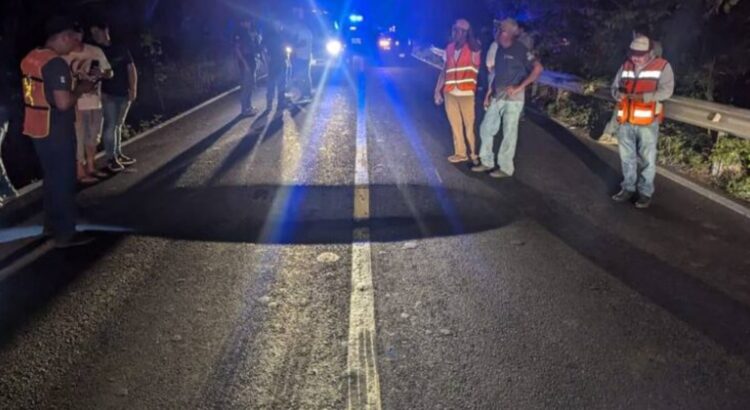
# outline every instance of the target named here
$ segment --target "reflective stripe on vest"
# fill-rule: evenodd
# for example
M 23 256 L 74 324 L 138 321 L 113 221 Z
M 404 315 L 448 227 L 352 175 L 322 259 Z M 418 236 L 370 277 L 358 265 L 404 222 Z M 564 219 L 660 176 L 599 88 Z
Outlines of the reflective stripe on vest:
M 43 138 L 48 136 L 50 131 L 50 124 L 51 108 L 46 95 L 43 78 L 43 68 L 50 61 L 59 56 L 51 50 L 47 49 L 35 49 L 28 54 L 21 62 L 21 70 L 23 75 L 22 84 L 22 88 L 25 106 L 23 133 L 28 136 L 34 138 Z
M 664 69 L 667 65 L 667 61 L 663 59 L 657 58 L 647 64 L 640 72 L 636 72 L 636 66 L 629 60 L 624 63 L 622 67 L 620 88 L 624 90 L 626 94 L 637 94 L 642 95 L 646 93 L 652 93 L 657 91 L 659 82 Z M 663 121 L 663 114 L 661 104 L 656 102 L 632 101 L 624 96 L 618 103 L 618 112 L 617 119 L 620 124 L 628 123 L 636 125 L 651 125 L 655 120 Z
M 456 89 L 463 91 L 476 91 L 478 80 L 479 67 L 474 62 L 472 56 L 473 53 L 466 43 L 460 51 L 458 59 L 454 58 L 456 53 L 455 43 L 451 43 L 446 47 L 445 54 L 446 60 L 444 92 L 450 92 Z

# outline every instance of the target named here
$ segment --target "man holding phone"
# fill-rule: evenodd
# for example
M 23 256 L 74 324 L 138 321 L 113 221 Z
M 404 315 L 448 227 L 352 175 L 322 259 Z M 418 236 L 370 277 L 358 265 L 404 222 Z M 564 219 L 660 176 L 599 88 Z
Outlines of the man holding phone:
M 94 83 L 84 80 L 78 81 L 74 87 L 68 63 L 62 57 L 81 45 L 76 33 L 72 20 L 63 16 L 57 16 L 50 19 L 45 26 L 47 37 L 44 47 L 32 50 L 22 61 L 21 70 L 23 74 L 22 89 L 25 107 L 23 129 L 23 133 L 32 140 L 43 171 L 44 209 L 45 216 L 44 229 L 45 233 L 54 239 L 56 247 L 61 248 L 83 245 L 92 241 L 92 237 L 76 231 L 77 210 L 75 200 L 75 145 L 74 128 L 75 114 L 74 109 L 77 101 L 82 95 L 90 93 L 94 88 Z
M 76 111 L 77 163 L 77 179 L 80 184 L 92 184 L 108 175 L 95 169 L 95 156 L 102 132 L 103 122 L 101 92 L 101 80 L 112 78 L 113 72 L 109 62 L 103 50 L 96 46 L 83 42 L 83 32 L 77 32 L 78 47 L 64 58 L 70 66 L 74 81 L 89 81 L 95 83 L 96 87 L 92 92 L 82 95 L 77 102 Z

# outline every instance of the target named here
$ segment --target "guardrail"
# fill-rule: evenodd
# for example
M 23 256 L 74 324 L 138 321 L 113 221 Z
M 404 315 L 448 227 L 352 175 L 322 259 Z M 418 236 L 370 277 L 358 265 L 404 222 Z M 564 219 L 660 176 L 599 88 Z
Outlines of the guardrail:
M 727 105 L 683 97 L 675 96 L 664 103 L 666 117 L 675 121 L 733 135 L 745 139 L 750 139 L 750 110 Z M 608 84 L 587 84 L 578 77 L 568 74 L 545 70 L 538 81 L 539 84 L 578 94 L 606 100 L 613 101 L 610 95 Z M 434 47 L 423 49 L 414 49 L 412 56 L 417 59 L 437 69 L 442 69 L 444 50 Z

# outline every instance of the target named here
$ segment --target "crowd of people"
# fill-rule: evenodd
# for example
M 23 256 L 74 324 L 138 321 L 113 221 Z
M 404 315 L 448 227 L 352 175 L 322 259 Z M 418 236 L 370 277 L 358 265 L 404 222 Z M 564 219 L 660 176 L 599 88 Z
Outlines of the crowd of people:
M 489 86 L 483 100 L 484 115 L 479 128 L 480 142 L 478 151 L 475 134 L 475 109 L 482 58 L 482 45 L 476 40 L 470 22 L 459 18 L 452 27 L 452 40 L 445 48 L 444 65 L 435 87 L 434 100 L 437 105 L 443 104 L 452 130 L 454 153 L 447 158 L 452 163 L 472 162 L 471 171 L 485 173 L 494 178 L 506 178 L 513 175 L 519 124 L 525 101 L 526 88 L 535 82 L 543 72 L 543 66 L 534 52 L 531 40 L 512 18 L 496 22 L 495 40 L 489 48 L 485 62 L 488 72 Z M 660 44 L 641 33 L 634 33 L 629 53 L 612 83 L 612 95 L 618 105 L 605 133 L 617 135 L 623 175 L 621 190 L 611 198 L 617 202 L 627 202 L 635 198 L 635 206 L 642 209 L 649 207 L 653 196 L 659 126 L 664 117 L 662 102 L 670 98 L 674 90 L 674 75 L 670 64 L 662 58 Z M 494 153 L 495 140 L 499 135 L 502 139 L 498 153 Z
M 88 243 L 92 238 L 76 232 L 75 184 L 92 184 L 137 162 L 122 152 L 122 130 L 130 106 L 137 97 L 137 71 L 128 48 L 111 40 L 108 25 L 97 22 L 81 27 L 68 17 L 54 17 L 45 26 L 47 39 L 43 47 L 32 50 L 21 63 L 25 109 L 23 133 L 32 139 L 44 175 L 45 233 L 53 237 L 59 248 Z M 453 163 L 470 162 L 472 171 L 503 179 L 513 175 L 519 123 L 524 108 L 526 89 L 540 77 L 544 68 L 533 50 L 530 39 L 513 19 L 497 21 L 495 39 L 484 61 L 489 73 L 489 86 L 483 100 L 484 114 L 479 127 L 480 141 L 477 145 L 475 117 L 479 75 L 482 63 L 482 45 L 474 36 L 471 25 L 466 19 L 458 19 L 452 27 L 452 40 L 445 49 L 444 65 L 435 88 L 434 102 L 444 105 L 452 129 L 454 152 L 447 159 Z M 636 197 L 635 206 L 647 209 L 653 195 L 659 125 L 663 118 L 662 102 L 670 98 L 674 88 L 674 75 L 668 62 L 661 57 L 652 40 L 639 32 L 633 37 L 629 53 L 613 81 L 612 90 L 617 106 L 610 129 L 617 134 L 623 177 L 620 191 L 611 198 L 619 203 Z M 265 110 L 270 111 L 275 101 L 281 110 L 287 103 L 285 92 L 290 69 L 295 73 L 303 103 L 312 97 L 310 72 L 312 53 L 312 35 L 300 13 L 295 20 L 285 24 L 275 20 L 261 31 L 251 18 L 244 19 L 235 38 L 235 53 L 242 77 L 242 115 L 257 115 L 252 98 L 259 60 L 269 68 Z M 17 195 L 0 162 L 0 198 Z M 7 110 L 0 105 L 0 147 L 7 128 Z M 101 141 L 105 148 L 106 168 L 97 169 L 96 152 Z M 502 139 L 498 153 L 493 150 L 498 133 Z
M 253 116 L 259 112 L 253 105 L 252 101 L 259 64 L 265 64 L 268 72 L 266 103 L 266 111 L 270 111 L 276 100 L 279 111 L 288 104 L 285 96 L 289 80 L 295 81 L 300 91 L 300 97 L 295 103 L 304 104 L 312 101 L 312 86 L 311 69 L 313 50 L 313 35 L 306 23 L 303 9 L 295 8 L 293 14 L 293 20 L 284 22 L 278 19 L 269 21 L 264 27 L 260 27 L 252 17 L 245 17 L 240 22 L 239 29 L 234 38 L 235 44 L 235 56 L 240 70 L 241 94 L 241 111 L 243 116 Z
M 129 49 L 111 40 L 108 24 L 95 22 L 83 27 L 70 17 L 58 16 L 50 19 L 44 27 L 46 39 L 44 45 L 29 52 L 21 62 L 22 86 L 24 105 L 23 134 L 31 138 L 42 169 L 45 213 L 44 233 L 54 238 L 57 247 L 75 246 L 90 242 L 91 238 L 76 231 L 76 214 L 75 193 L 77 184 L 90 185 L 121 171 L 137 161 L 122 152 L 122 131 L 130 106 L 137 97 L 137 71 Z M 16 195 L 16 191 L 8 179 L 0 160 L 0 194 L 5 199 Z M 0 107 L 0 147 L 8 125 L 7 107 Z M 99 169 L 96 162 L 97 146 L 104 144 L 106 160 L 105 168 Z
M 46 40 L 43 46 L 33 50 L 22 60 L 21 67 L 24 107 L 23 134 L 31 139 L 42 169 L 45 213 L 44 234 L 53 238 L 58 248 L 87 244 L 92 238 L 76 231 L 76 213 L 75 194 L 77 185 L 90 185 L 124 170 L 137 161 L 122 152 L 122 132 L 130 107 L 137 97 L 138 79 L 136 66 L 128 48 L 112 39 L 108 25 L 102 22 L 96 22 L 83 26 L 69 16 L 58 16 L 50 19 L 44 27 Z M 251 17 L 242 18 L 235 36 L 235 55 L 240 70 L 242 86 L 242 115 L 255 115 L 258 111 L 253 107 L 252 100 L 259 60 L 268 67 L 266 102 L 269 111 L 276 101 L 280 110 L 288 103 L 285 94 L 292 71 L 301 93 L 298 103 L 310 102 L 312 95 L 311 67 L 313 34 L 305 24 L 303 11 L 295 10 L 293 19 L 284 23 L 277 21 L 260 30 Z M 17 194 L 0 160 L 0 205 Z M 9 119 L 7 101 L 0 104 L 0 148 L 7 132 Z M 97 148 L 102 143 L 106 161 L 103 168 L 97 166 Z

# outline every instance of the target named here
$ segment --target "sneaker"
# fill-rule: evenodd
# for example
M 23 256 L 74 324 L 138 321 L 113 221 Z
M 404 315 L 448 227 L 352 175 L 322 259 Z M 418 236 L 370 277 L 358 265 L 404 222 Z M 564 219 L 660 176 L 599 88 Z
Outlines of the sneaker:
M 627 191 L 623 189 L 621 191 L 611 197 L 614 201 L 620 203 L 625 202 L 629 200 L 633 197 L 635 193 L 631 191 Z
M 450 155 L 452 156 L 448 157 L 448 161 L 452 163 L 457 163 L 464 162 L 468 160 L 468 157 L 464 156 L 454 155 Z
M 112 160 L 108 162 L 107 168 L 108 170 L 113 173 L 118 173 L 124 171 L 125 169 L 124 165 L 119 161 L 117 160 Z
M 498 169 L 489 173 L 490 178 L 491 177 L 500 179 L 501 178 L 505 178 L 510 177 L 510 175 L 505 173 Z
M 132 165 L 136 163 L 136 159 L 127 156 L 121 153 L 118 157 L 118 162 L 123 165 L 126 166 Z
M 635 204 L 635 207 L 639 209 L 645 209 L 650 207 L 651 203 L 651 197 L 644 195 L 640 195 Z
M 94 241 L 96 239 L 92 236 L 84 233 L 77 233 L 72 236 L 68 238 L 64 239 L 55 239 L 55 247 L 58 249 L 63 249 L 86 245 Z
M 484 165 L 480 164 L 471 168 L 471 171 L 479 173 L 482 172 L 486 172 L 491 170 L 493 168 L 491 168 Z
M 477 166 L 481 165 L 480 159 L 477 157 L 475 157 L 471 159 L 471 162 L 473 166 Z
M 250 108 L 250 109 L 243 111 L 241 114 L 242 117 L 251 117 L 257 114 L 259 112 L 254 108 Z

